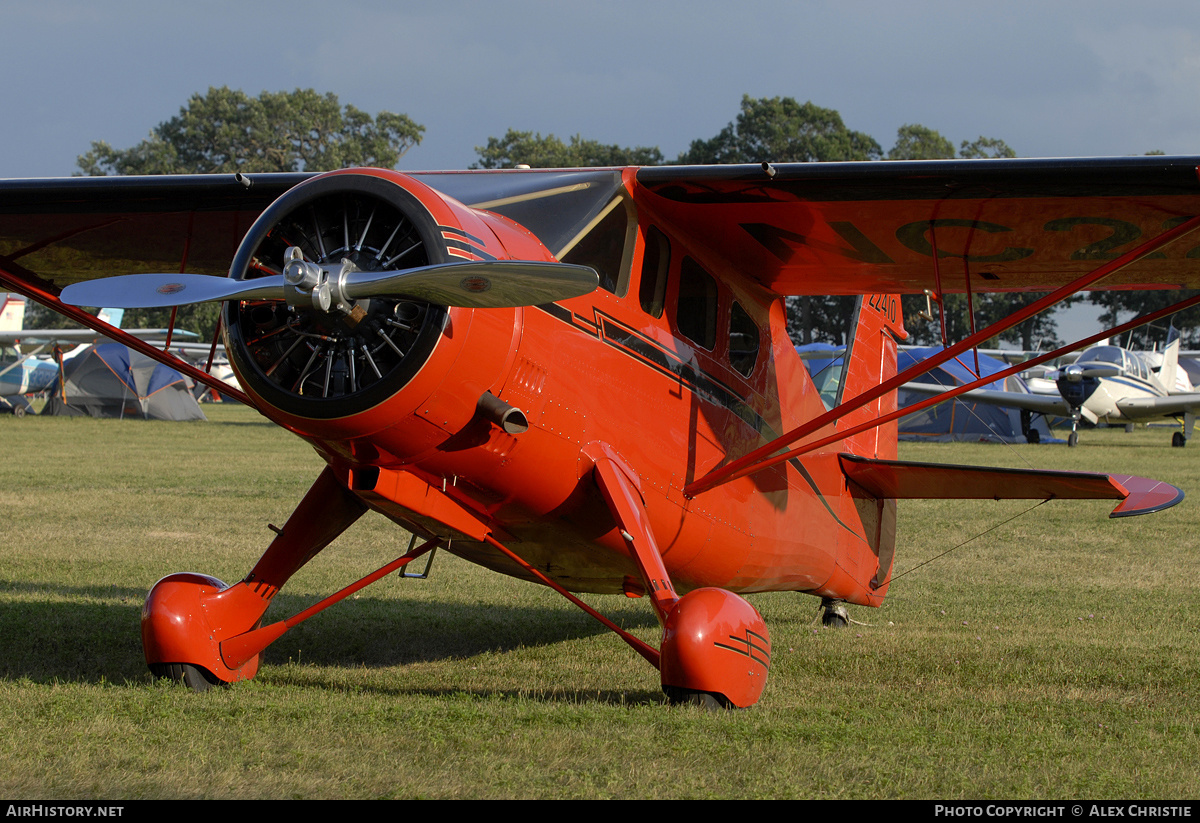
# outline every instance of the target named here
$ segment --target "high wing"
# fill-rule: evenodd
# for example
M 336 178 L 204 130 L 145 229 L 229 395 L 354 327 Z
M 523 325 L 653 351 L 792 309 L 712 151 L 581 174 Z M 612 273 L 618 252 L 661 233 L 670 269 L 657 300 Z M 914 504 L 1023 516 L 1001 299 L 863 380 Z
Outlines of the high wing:
M 739 266 L 769 290 L 783 294 L 841 294 L 988 291 L 1047 291 L 1083 275 L 1200 213 L 1199 158 L 1157 158 L 923 161 L 891 163 L 782 164 L 777 166 L 659 167 L 639 169 L 636 181 L 654 196 L 639 201 L 675 231 L 687 234 L 696 246 Z M 1200 260 L 1191 255 L 1200 238 L 1175 243 L 1105 279 L 1098 287 L 1147 286 L 1162 288 L 1200 286 Z
M 891 163 L 825 163 L 500 172 L 414 173 L 414 177 L 470 206 L 491 210 L 522 223 L 555 254 L 570 249 L 572 239 L 627 189 L 637 187 L 637 207 L 691 240 L 695 249 L 735 263 L 767 289 L 782 294 L 850 294 L 979 291 L 1050 290 L 1200 214 L 1199 158 L 1134 157 L 1093 159 L 918 161 Z M 179 271 L 224 275 L 237 244 L 253 219 L 280 194 L 311 176 L 303 174 L 83 178 L 0 181 L 0 267 L 16 281 L 36 285 L 55 295 L 67 283 L 119 274 Z M 1100 286 L 1200 287 L 1199 237 L 1170 246 L 1106 279 Z

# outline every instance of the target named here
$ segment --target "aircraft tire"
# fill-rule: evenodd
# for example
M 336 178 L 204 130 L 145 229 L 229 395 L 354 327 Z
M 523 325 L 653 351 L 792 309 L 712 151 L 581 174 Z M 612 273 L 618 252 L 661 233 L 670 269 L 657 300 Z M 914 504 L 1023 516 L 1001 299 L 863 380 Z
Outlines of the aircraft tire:
M 835 629 L 845 628 L 849 626 L 849 614 L 845 602 L 823 597 L 821 608 L 821 621 L 823 627 Z
M 216 685 L 223 685 L 222 682 L 204 668 L 190 664 L 181 664 L 175 663 L 165 664 L 150 664 L 150 671 L 157 677 L 171 680 L 177 683 L 181 683 L 193 691 L 198 692 L 203 692 Z
M 24 407 L 20 405 L 16 405 L 13 409 L 13 413 L 14 417 L 18 418 L 22 418 L 26 415 L 26 411 Z
M 848 618 L 844 615 L 830 611 L 822 614 L 822 625 L 827 628 L 832 628 L 837 629 L 846 628 L 849 624 Z
M 721 694 L 695 690 L 672 686 L 664 686 L 663 690 L 667 697 L 668 701 L 671 705 L 689 705 L 696 706 L 705 710 L 714 712 L 728 710 L 735 708 L 731 702 Z
M 1173 432 L 1171 446 L 1181 448 L 1186 446 L 1187 441 L 1185 436 L 1180 432 Z
M 1078 440 L 1078 436 L 1077 432 L 1070 432 L 1068 439 L 1068 447 L 1076 447 Z

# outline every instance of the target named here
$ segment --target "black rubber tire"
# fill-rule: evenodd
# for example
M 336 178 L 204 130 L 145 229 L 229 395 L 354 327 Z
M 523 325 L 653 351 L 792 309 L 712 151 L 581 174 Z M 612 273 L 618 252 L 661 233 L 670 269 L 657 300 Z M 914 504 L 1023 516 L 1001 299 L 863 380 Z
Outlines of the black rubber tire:
M 1174 432 L 1172 436 L 1172 441 L 1171 443 L 1172 447 L 1176 447 L 1181 448 L 1186 446 L 1187 440 L 1182 432 Z
M 849 624 L 847 617 L 832 610 L 826 610 L 821 617 L 822 625 L 827 628 L 833 628 L 835 629 L 846 628 Z
M 181 683 L 193 691 L 198 692 L 203 692 L 214 686 L 226 685 L 207 670 L 192 664 L 180 663 L 160 664 L 150 664 L 150 671 L 157 677 L 171 680 L 177 683 Z
M 735 708 L 731 702 L 721 694 L 694 690 L 681 687 L 663 686 L 663 690 L 667 697 L 668 701 L 671 705 L 690 705 L 699 707 L 708 711 L 723 711 Z
M 1071 432 L 1068 437 L 1068 447 L 1076 447 L 1078 440 L 1078 432 Z

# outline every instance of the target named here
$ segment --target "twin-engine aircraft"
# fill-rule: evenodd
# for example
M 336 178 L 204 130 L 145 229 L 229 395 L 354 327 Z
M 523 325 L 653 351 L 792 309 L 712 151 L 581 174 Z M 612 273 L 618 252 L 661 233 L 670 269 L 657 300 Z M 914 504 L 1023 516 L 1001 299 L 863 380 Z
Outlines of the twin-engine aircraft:
M 143 610 L 142 635 L 149 668 L 198 688 L 254 677 L 264 648 L 299 621 L 439 546 L 498 572 L 548 585 L 596 617 L 656 668 L 669 700 L 745 707 L 759 700 L 772 660 L 768 629 L 744 593 L 793 590 L 822 597 L 834 622 L 842 602 L 880 606 L 891 579 L 898 498 L 1106 498 L 1118 501 L 1114 517 L 1156 511 L 1183 498 L 1174 486 L 1136 477 L 898 462 L 895 388 L 1081 289 L 1200 286 L 1199 239 L 1175 241 L 1200 226 L 1199 157 L 1106 160 L 864 163 L 418 173 L 353 168 L 327 174 L 75 179 L 0 182 L 0 282 L 95 329 L 101 325 L 77 306 L 155 307 L 220 301 L 225 347 L 249 405 L 313 445 L 328 464 L 252 570 L 233 586 L 196 572 L 167 575 L 153 587 Z M 402 557 L 299 614 L 264 626 L 265 610 L 286 580 L 371 508 L 420 537 Z M 940 356 L 897 374 L 896 346 L 906 337 L 897 294 L 1054 290 L 1029 307 L 946 348 Z M 785 295 L 859 295 L 840 384 L 822 398 L 786 334 Z M 659 649 L 631 636 L 576 597 L 575 592 L 646 597 L 663 628 Z M 214 378 L 110 327 L 103 331 L 212 386 Z

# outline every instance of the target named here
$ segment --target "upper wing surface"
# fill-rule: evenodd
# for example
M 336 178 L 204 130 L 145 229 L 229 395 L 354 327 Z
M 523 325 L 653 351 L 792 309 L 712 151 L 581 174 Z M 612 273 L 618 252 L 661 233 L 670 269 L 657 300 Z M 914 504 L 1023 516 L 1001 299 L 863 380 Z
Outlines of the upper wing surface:
M 641 221 L 662 223 L 703 257 L 740 270 L 774 292 L 792 294 L 918 293 L 923 291 L 1045 291 L 1073 280 L 1200 212 L 1199 158 L 1136 157 L 1074 160 L 998 160 L 787 164 L 776 166 L 645 167 L 628 176 Z M 154 271 L 224 274 L 241 238 L 253 220 L 275 198 L 310 174 L 79 178 L 0 181 L 0 269 L 55 294 L 67 283 L 110 275 Z M 500 212 L 525 225 L 553 251 L 590 220 L 620 188 L 620 170 L 583 170 L 417 173 L 424 182 L 470 205 Z M 1198 231 L 1118 272 L 1097 287 L 1200 287 L 1200 235 Z
M 875 163 L 807 163 L 772 166 L 650 167 L 637 170 L 639 215 L 667 225 L 715 263 L 737 268 L 776 294 L 838 294 L 952 292 L 973 291 L 1048 291 L 1068 283 L 1200 213 L 1199 158 L 1135 157 L 1086 159 L 918 161 Z M 1107 278 L 1095 287 L 1200 287 L 1200 232 L 1194 232 Z

